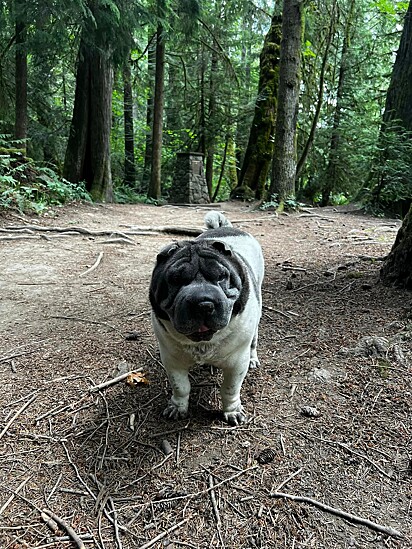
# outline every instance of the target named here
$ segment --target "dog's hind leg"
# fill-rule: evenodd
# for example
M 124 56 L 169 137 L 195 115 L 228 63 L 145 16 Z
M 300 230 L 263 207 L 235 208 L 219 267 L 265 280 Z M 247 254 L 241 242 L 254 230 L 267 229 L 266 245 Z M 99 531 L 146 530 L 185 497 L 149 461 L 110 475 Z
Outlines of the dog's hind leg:
M 258 328 L 256 328 L 256 331 L 250 346 L 250 357 L 249 368 L 252 369 L 258 368 L 260 366 L 260 362 L 258 358 L 257 351 L 258 332 Z

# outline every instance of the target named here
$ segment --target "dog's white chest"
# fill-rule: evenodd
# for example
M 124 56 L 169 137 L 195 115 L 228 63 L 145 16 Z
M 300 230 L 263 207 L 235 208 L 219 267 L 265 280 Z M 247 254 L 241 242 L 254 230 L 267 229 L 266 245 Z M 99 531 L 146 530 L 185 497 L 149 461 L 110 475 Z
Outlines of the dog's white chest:
M 200 343 L 196 345 L 185 345 L 184 349 L 193 359 L 197 364 L 203 364 L 209 362 L 213 362 L 219 358 L 219 354 L 218 349 L 215 344 L 209 342 L 205 343 Z

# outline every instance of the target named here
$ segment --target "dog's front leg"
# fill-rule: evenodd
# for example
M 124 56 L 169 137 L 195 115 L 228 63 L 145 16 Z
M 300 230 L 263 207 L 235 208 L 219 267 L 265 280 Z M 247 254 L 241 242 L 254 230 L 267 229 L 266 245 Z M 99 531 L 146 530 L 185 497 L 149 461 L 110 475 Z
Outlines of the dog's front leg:
M 223 415 L 226 422 L 231 425 L 239 425 L 245 422 L 246 418 L 246 414 L 241 403 L 240 393 L 243 381 L 249 369 L 250 353 L 249 348 L 241 357 L 237 356 L 234 362 L 226 365 L 223 369 L 223 382 L 220 389 L 223 411 Z
M 172 396 L 168 404 L 163 413 L 165 417 L 176 420 L 187 417 L 190 391 L 191 388 L 189 378 L 189 367 L 182 366 L 176 367 L 169 364 L 167 367 L 164 363 L 166 369 L 172 390 Z

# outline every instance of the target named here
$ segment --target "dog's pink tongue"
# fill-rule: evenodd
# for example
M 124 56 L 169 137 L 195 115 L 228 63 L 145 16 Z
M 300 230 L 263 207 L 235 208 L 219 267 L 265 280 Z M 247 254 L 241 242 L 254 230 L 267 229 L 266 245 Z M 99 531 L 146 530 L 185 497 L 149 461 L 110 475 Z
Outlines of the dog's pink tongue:
M 209 331 L 209 328 L 207 326 L 203 325 L 198 329 L 199 334 L 200 333 L 201 333 Z

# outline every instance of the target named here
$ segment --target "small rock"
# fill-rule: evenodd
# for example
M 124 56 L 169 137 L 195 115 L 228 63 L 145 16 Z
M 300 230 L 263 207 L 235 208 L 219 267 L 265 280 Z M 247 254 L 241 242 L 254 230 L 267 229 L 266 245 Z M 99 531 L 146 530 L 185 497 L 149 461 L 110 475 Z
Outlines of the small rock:
M 315 407 L 307 406 L 303 406 L 301 409 L 301 415 L 306 416 L 304 417 L 316 418 L 320 416 L 321 415 L 319 410 Z
M 311 379 L 315 381 L 325 382 L 329 382 L 332 376 L 332 375 L 327 369 L 321 368 L 315 368 L 314 370 L 309 373 L 309 379 Z
M 139 339 L 139 333 L 136 331 L 130 331 L 132 332 L 128 332 L 125 336 L 125 340 L 130 341 L 135 341 Z

